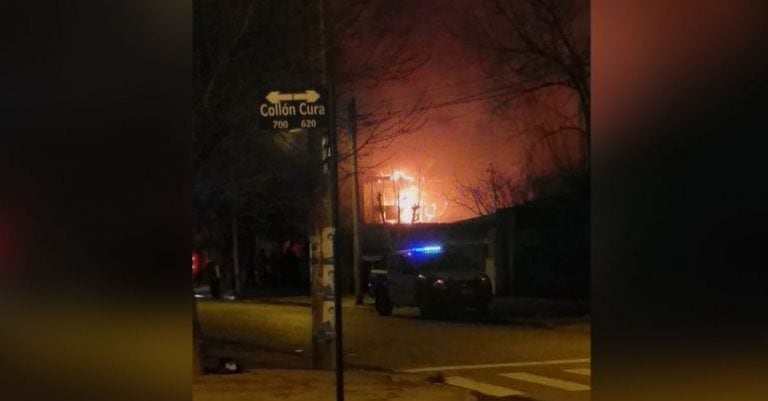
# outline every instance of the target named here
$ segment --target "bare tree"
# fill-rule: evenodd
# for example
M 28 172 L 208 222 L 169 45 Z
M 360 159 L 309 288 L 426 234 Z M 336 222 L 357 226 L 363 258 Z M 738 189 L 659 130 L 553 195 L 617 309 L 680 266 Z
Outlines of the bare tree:
M 493 214 L 500 209 L 517 206 L 534 199 L 560 196 L 567 192 L 570 177 L 563 177 L 561 173 L 556 173 L 541 175 L 521 174 L 512 174 L 499 171 L 491 164 L 485 171 L 481 178 L 473 182 L 466 182 L 456 179 L 455 191 L 453 195 L 449 194 L 445 197 L 452 203 L 479 216 Z
M 453 201 L 477 214 L 487 214 L 501 206 L 507 206 L 520 200 L 510 195 L 523 193 L 541 196 L 559 191 L 587 193 L 590 161 L 589 151 L 591 134 L 590 115 L 590 85 L 589 2 L 585 0 L 481 0 L 458 29 L 451 28 L 455 35 L 475 50 L 487 75 L 494 78 L 493 85 L 484 99 L 499 122 L 507 122 L 511 137 L 522 140 L 525 156 L 516 174 L 501 173 L 491 167 L 480 182 L 471 184 L 458 182 Z M 520 187 L 510 193 L 504 190 L 509 184 Z
M 303 0 L 243 1 L 220 2 L 212 0 L 195 0 L 195 39 L 196 117 L 195 144 L 196 164 L 200 170 L 207 168 L 206 163 L 217 152 L 227 154 L 223 139 L 235 132 L 253 132 L 253 127 L 259 125 L 252 107 L 266 85 L 293 85 L 297 82 L 316 82 L 323 65 L 318 48 L 317 12 Z M 332 78 L 336 85 L 339 104 L 359 90 L 371 89 L 385 83 L 405 79 L 429 60 L 429 54 L 415 44 L 414 30 L 420 22 L 403 11 L 412 3 L 404 0 L 336 0 L 329 2 L 326 31 L 318 33 L 328 35 L 331 48 Z M 398 137 L 417 130 L 424 124 L 424 102 L 416 102 L 408 113 L 390 106 L 378 108 L 376 115 L 360 115 L 358 151 L 362 157 L 388 146 Z M 337 108 L 339 126 L 344 128 L 345 114 Z M 348 149 L 338 156 L 344 160 L 352 154 Z
M 523 177 L 504 173 L 497 170 L 491 163 L 481 178 L 473 183 L 463 182 L 457 179 L 455 195 L 447 195 L 449 201 L 477 215 L 486 215 L 495 213 L 499 209 L 515 206 L 526 201 L 530 194 L 529 184 Z
M 386 84 L 406 81 L 420 68 L 427 64 L 431 56 L 427 46 L 430 35 L 414 12 L 414 7 L 428 7 L 428 4 L 416 4 L 409 0 L 338 0 L 333 3 L 334 15 L 331 35 L 337 56 L 334 61 L 335 80 L 339 86 L 339 100 L 342 105 L 355 95 L 360 109 L 357 118 L 358 137 L 356 150 L 359 158 L 363 159 L 387 148 L 398 138 L 415 132 L 425 125 L 429 105 L 423 97 L 414 100 L 408 104 L 401 102 L 397 103 L 366 99 L 355 94 L 370 93 Z M 343 161 L 351 157 L 352 150 L 348 143 L 342 141 L 339 158 Z M 379 168 L 387 162 L 383 160 L 372 165 L 361 165 L 359 169 L 366 171 Z M 347 127 L 346 115 L 342 113 L 338 117 L 340 127 Z M 344 163 L 340 163 L 342 180 L 351 173 L 344 170 Z M 348 135 L 339 135 L 341 139 Z
M 544 169 L 550 169 L 547 173 L 560 172 L 565 177 L 572 175 L 572 170 L 580 170 L 582 175 L 588 175 L 590 160 L 589 151 L 591 134 L 590 115 L 590 71 L 589 0 L 481 0 L 458 28 L 451 28 L 455 35 L 476 51 L 482 66 L 489 77 L 493 77 L 493 88 L 489 88 L 486 100 L 490 110 L 500 117 L 499 121 L 511 122 L 512 135 L 524 140 L 527 153 L 527 174 L 542 175 Z
M 237 231 L 244 230 L 282 235 L 287 232 L 300 233 L 306 230 L 317 182 L 313 174 L 307 174 L 307 133 L 281 133 L 268 135 L 255 129 L 259 124 L 253 107 L 265 89 L 315 83 L 324 71 L 323 50 L 329 50 L 332 76 L 340 100 L 360 89 L 407 77 L 424 63 L 428 53 L 407 50 L 412 47 L 409 32 L 418 24 L 401 16 L 390 5 L 404 8 L 408 1 L 367 0 L 363 1 L 337 0 L 328 2 L 325 31 L 320 32 L 319 13 L 314 1 L 298 0 L 232 1 L 194 0 L 194 24 L 195 130 L 193 135 L 196 175 L 195 185 L 196 235 L 216 249 L 232 248 L 232 266 L 237 264 Z M 388 146 L 397 137 L 412 132 L 423 124 L 423 112 L 397 113 L 385 108 L 375 117 L 361 116 L 359 150 L 363 154 Z M 336 107 L 339 125 L 344 127 L 343 108 Z M 325 49 L 318 36 L 328 35 L 330 49 Z M 351 155 L 351 149 L 338 155 L 343 159 Z
M 430 53 L 422 46 L 430 40 L 422 35 L 422 22 L 414 16 L 414 2 L 407 0 L 338 0 L 331 2 L 332 10 L 330 32 L 332 44 L 335 48 L 334 71 L 334 80 L 342 85 L 341 90 L 347 92 L 367 88 L 374 88 L 386 83 L 407 79 L 419 68 L 429 61 Z
M 467 38 L 482 55 L 487 72 L 504 77 L 504 93 L 498 97 L 497 106 L 509 106 L 515 101 L 530 94 L 540 94 L 552 88 L 564 90 L 576 98 L 578 106 L 575 114 L 579 117 L 577 126 L 569 127 L 575 129 L 588 141 L 590 133 L 590 69 L 589 2 L 585 0 L 485 0 L 473 15 Z

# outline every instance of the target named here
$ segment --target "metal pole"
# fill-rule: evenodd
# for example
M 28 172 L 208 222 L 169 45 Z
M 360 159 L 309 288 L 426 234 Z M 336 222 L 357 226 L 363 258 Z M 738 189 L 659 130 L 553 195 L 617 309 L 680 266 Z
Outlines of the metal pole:
M 308 135 L 309 153 L 312 169 L 313 180 L 318 187 L 316 193 L 318 197 L 312 213 L 311 237 L 310 280 L 312 303 L 312 326 L 311 330 L 313 369 L 333 369 L 330 341 L 326 337 L 331 333 L 326 326 L 324 282 L 326 274 L 323 258 L 324 239 L 323 234 L 324 229 L 331 225 L 328 207 L 330 203 L 326 179 L 322 171 L 325 167 L 326 152 L 322 140 L 324 132 L 311 130 Z M 319 0 L 316 4 L 318 14 L 317 19 L 318 57 L 317 61 L 320 65 L 318 78 L 323 85 L 327 85 L 326 58 L 325 54 L 323 2 Z
M 330 56 L 331 48 L 329 44 L 328 26 L 325 22 L 325 13 L 324 0 L 320 0 L 324 46 L 325 50 L 324 59 L 325 72 L 329 95 L 329 122 L 328 137 L 330 150 L 329 165 L 329 177 L 330 181 L 332 226 L 334 230 L 332 241 L 333 263 L 334 317 L 335 345 L 336 389 L 337 401 L 344 401 L 344 379 L 343 346 L 342 338 L 343 332 L 341 292 L 343 287 L 343 275 L 339 267 L 338 230 L 339 226 L 338 199 L 338 157 L 336 127 L 335 88 L 331 71 L 332 65 L 332 60 Z
M 338 231 L 334 233 L 333 240 L 334 290 L 335 334 L 336 375 L 337 401 L 344 401 L 344 375 L 342 331 L 343 324 L 342 319 L 342 303 L 343 275 L 340 269 L 339 260 Z M 336 127 L 335 114 L 335 89 L 332 82 L 329 86 L 330 107 L 329 105 L 330 117 L 329 137 L 331 153 L 330 162 L 330 167 L 332 218 L 333 229 L 338 230 L 339 224 L 338 201 L 338 182 L 337 175 L 338 161 Z
M 240 297 L 241 291 L 239 255 L 238 219 L 239 195 L 238 183 L 236 181 L 233 163 L 235 159 L 233 145 L 231 145 L 229 150 L 230 154 L 230 166 L 229 173 L 230 177 L 232 202 L 231 206 L 232 252 L 233 271 L 234 281 L 234 287 L 235 297 Z
M 310 157 L 313 167 L 313 176 L 317 179 L 318 199 L 312 214 L 314 223 L 312 227 L 311 246 L 311 259 L 312 329 L 312 355 L 314 369 L 335 370 L 335 337 L 334 285 L 335 281 L 332 276 L 334 268 L 334 238 L 333 207 L 330 173 L 332 169 L 330 138 L 336 120 L 330 119 L 328 129 L 317 130 L 310 133 L 309 142 L 311 150 Z M 324 0 L 313 3 L 317 8 L 318 31 L 316 37 L 318 41 L 318 62 L 320 66 L 318 78 L 324 87 L 330 87 L 325 23 L 324 12 Z M 329 93 L 328 107 L 330 116 L 333 116 L 333 95 Z
M 357 151 L 356 136 L 357 136 L 356 113 L 356 107 L 355 100 L 353 97 L 350 102 L 348 111 L 349 125 L 349 133 L 352 152 L 352 201 L 353 257 L 353 275 L 355 283 L 355 304 L 360 306 L 363 302 L 362 277 L 360 255 L 360 216 L 358 176 Z
M 233 267 L 234 279 L 235 277 L 234 286 L 235 295 L 238 299 L 241 294 L 241 277 L 239 261 L 239 237 L 238 233 L 239 229 L 238 224 L 238 216 L 237 199 L 238 193 L 236 189 L 234 193 L 235 199 L 233 200 L 232 221 L 232 249 Z

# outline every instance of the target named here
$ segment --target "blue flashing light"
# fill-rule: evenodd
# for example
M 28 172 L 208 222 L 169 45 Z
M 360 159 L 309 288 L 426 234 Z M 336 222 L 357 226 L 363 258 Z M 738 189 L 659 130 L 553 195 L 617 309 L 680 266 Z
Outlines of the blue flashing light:
M 433 254 L 442 253 L 442 246 L 438 245 L 433 245 L 435 246 L 425 246 L 413 248 L 409 249 L 408 251 L 416 253 L 425 254 Z

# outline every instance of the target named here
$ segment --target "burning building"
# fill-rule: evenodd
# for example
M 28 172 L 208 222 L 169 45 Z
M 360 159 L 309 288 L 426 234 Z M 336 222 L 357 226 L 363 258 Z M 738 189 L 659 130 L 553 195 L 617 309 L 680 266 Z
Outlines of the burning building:
M 430 222 L 437 222 L 439 215 L 437 204 L 431 199 L 430 194 L 425 188 L 425 177 L 414 178 L 399 170 L 395 170 L 388 174 L 380 174 L 364 177 L 361 192 L 361 205 L 363 221 L 370 224 L 408 224 Z

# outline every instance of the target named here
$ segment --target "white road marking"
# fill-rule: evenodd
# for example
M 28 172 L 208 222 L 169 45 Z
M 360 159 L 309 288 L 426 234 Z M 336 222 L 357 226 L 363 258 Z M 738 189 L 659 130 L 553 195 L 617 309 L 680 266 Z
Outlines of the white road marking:
M 401 372 L 410 373 L 458 370 L 483 369 L 496 368 L 519 367 L 538 366 L 577 363 L 585 363 L 590 362 L 590 358 L 585 359 L 568 359 L 560 360 L 538 361 L 525 362 L 503 363 L 487 364 L 469 365 L 447 366 L 415 368 L 401 370 Z
M 524 372 L 515 372 L 513 373 L 501 373 L 500 376 L 511 378 L 517 380 L 544 385 L 570 391 L 583 391 L 590 390 L 590 386 L 582 384 L 536 375 Z
M 468 389 L 488 395 L 499 397 L 503 397 L 517 395 L 522 395 L 525 393 L 505 387 L 494 385 L 473 380 L 458 376 L 445 377 L 445 383 L 456 386 Z
M 563 369 L 565 372 L 582 375 L 587 376 L 591 376 L 591 368 L 578 368 L 576 369 Z

